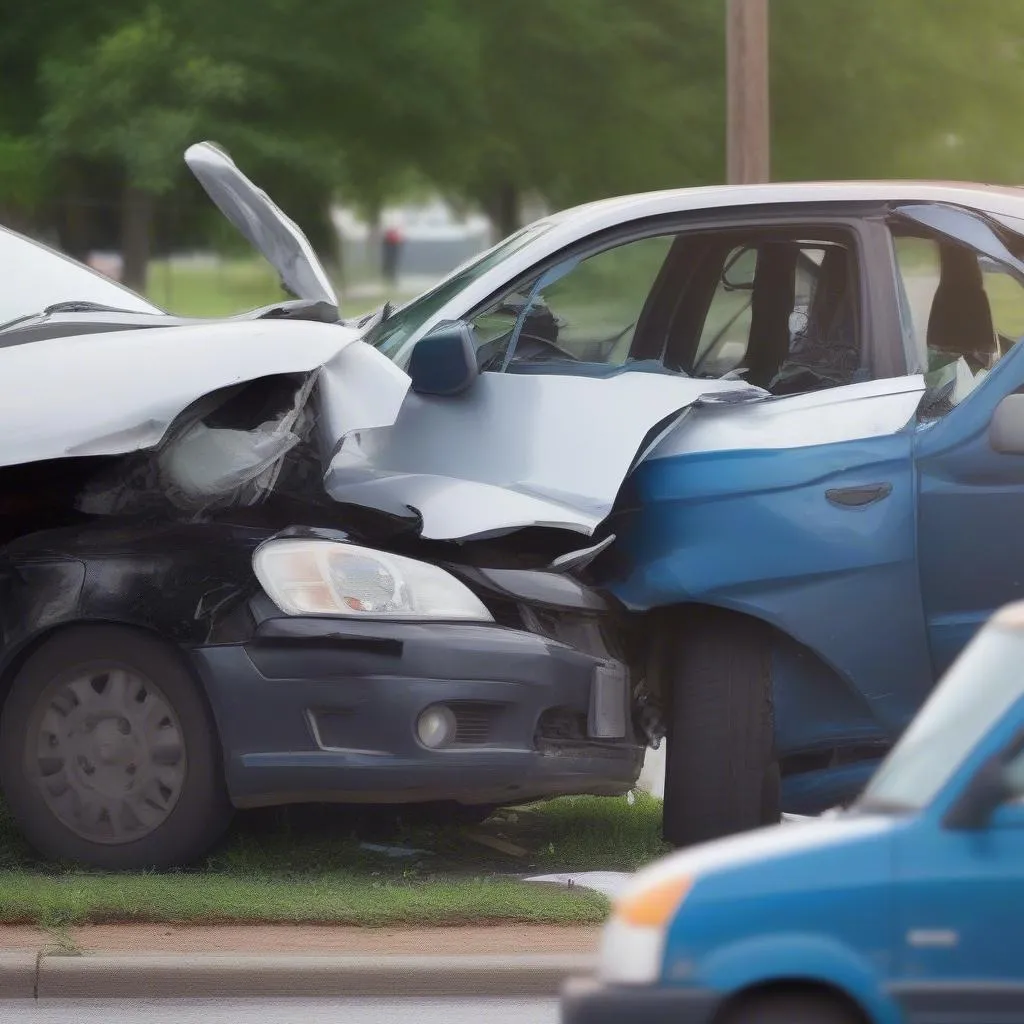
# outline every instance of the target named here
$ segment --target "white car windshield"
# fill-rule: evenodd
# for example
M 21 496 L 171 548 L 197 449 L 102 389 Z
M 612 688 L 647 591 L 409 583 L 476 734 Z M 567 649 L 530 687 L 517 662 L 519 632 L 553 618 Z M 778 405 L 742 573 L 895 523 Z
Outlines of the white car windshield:
M 461 265 L 436 285 L 397 310 L 369 330 L 363 339 L 402 367 L 407 366 L 412 346 L 410 342 L 417 337 L 419 328 L 462 290 L 511 254 L 530 243 L 553 226 L 553 218 L 532 223 L 509 236 L 490 249 Z
M 159 314 L 161 310 L 141 296 L 80 263 L 44 245 L 9 230 L 0 228 L 0 265 L 5 269 L 0 287 L 0 325 L 41 312 L 51 305 L 70 301 L 96 304 L 126 311 Z
M 900 811 L 911 812 L 924 808 L 933 800 L 972 751 L 1009 708 L 1024 695 L 1024 675 L 1020 670 L 1023 639 L 1020 633 L 998 627 L 987 627 L 954 664 L 868 784 L 858 804 L 862 810 Z

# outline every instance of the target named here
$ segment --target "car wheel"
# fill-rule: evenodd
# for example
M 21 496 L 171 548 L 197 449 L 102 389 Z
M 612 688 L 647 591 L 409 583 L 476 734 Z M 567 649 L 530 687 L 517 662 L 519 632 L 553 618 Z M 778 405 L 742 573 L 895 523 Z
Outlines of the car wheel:
M 53 637 L 29 656 L 14 678 L 0 720 L 0 780 L 11 809 L 27 840 L 44 856 L 109 870 L 171 867 L 189 863 L 204 854 L 225 830 L 232 814 L 225 790 L 219 745 L 214 724 L 199 688 L 173 648 L 128 628 L 102 625 L 74 627 Z
M 676 846 L 686 846 L 780 821 L 781 814 L 779 769 L 774 754 L 774 718 L 771 679 L 770 634 L 767 626 L 737 614 L 710 609 L 697 609 L 686 613 L 685 625 L 672 644 L 668 677 L 668 726 L 663 831 L 666 840 Z
M 864 1017 L 858 1010 L 841 999 L 824 993 L 810 992 L 769 992 L 741 999 L 731 1006 L 726 1008 L 717 1020 L 717 1024 L 864 1024 Z

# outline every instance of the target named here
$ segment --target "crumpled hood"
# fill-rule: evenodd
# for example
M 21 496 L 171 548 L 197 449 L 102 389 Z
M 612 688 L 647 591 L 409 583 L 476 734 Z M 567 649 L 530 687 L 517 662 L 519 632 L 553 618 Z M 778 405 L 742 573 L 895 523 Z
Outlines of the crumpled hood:
M 408 377 L 360 340 L 356 331 L 336 324 L 272 319 L 54 337 L 0 349 L 0 466 L 77 456 L 118 455 L 159 445 L 173 421 L 196 401 L 220 389 L 270 376 L 318 373 L 316 396 L 319 428 L 334 437 L 394 422 L 408 387 Z
M 590 535 L 609 514 L 622 482 L 636 463 L 698 401 L 733 395 L 758 400 L 765 392 L 737 381 L 697 380 L 666 374 L 626 372 L 605 378 L 561 375 L 482 374 L 462 396 L 437 398 L 409 392 L 394 425 L 343 436 L 325 477 L 326 491 L 336 500 L 392 512 L 408 506 L 422 517 L 422 537 L 448 541 L 492 537 L 533 526 L 552 527 Z
M 328 303 L 338 309 L 339 303 L 335 291 L 309 240 L 297 225 L 259 188 L 241 172 L 225 151 L 211 141 L 190 145 L 185 154 L 185 161 L 215 204 L 233 225 L 276 269 L 286 290 L 297 298 Z

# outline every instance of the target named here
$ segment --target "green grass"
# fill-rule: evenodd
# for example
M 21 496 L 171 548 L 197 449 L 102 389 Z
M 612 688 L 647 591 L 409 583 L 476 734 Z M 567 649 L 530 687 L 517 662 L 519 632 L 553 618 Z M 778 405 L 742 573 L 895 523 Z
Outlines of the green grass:
M 239 313 L 273 303 L 287 297 L 280 286 L 276 274 L 264 260 L 253 258 L 220 259 L 210 265 L 195 265 L 156 260 L 149 266 L 147 295 L 156 304 L 169 312 L 184 316 L 219 316 Z M 378 306 L 388 297 L 397 302 L 410 296 L 385 296 L 383 292 L 379 295 L 342 295 L 342 309 L 345 316 L 358 315 Z
M 330 808 L 300 808 L 240 816 L 226 841 L 201 868 L 182 872 L 107 874 L 41 863 L 30 853 L 7 816 L 0 818 L 0 924 L 35 923 L 55 930 L 70 924 L 122 921 L 331 923 L 374 926 L 405 924 L 461 924 L 499 922 L 598 923 L 607 915 L 608 903 L 601 895 L 577 888 L 563 889 L 522 882 L 524 876 L 567 870 L 607 869 L 632 870 L 668 851 L 660 839 L 661 803 L 640 794 L 632 806 L 623 798 L 574 797 L 497 812 L 483 827 L 467 830 L 511 842 L 528 852 L 517 857 L 474 842 L 456 825 L 402 823 L 391 816 L 367 816 Z M 360 847 L 362 841 L 395 844 L 428 852 L 395 859 Z

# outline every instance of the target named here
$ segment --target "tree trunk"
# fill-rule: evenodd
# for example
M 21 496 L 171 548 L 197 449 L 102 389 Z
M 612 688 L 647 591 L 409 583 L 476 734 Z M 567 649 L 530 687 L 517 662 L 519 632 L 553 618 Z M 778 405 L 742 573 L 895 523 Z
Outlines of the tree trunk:
M 122 282 L 134 290 L 144 293 L 146 288 L 153 216 L 153 195 L 130 184 L 125 186 L 122 197 L 121 227 L 122 267 Z
M 33 231 L 33 219 L 28 213 L 12 205 L 0 204 L 0 225 L 23 234 L 31 235 Z
M 488 213 L 495 227 L 498 238 L 503 239 L 520 228 L 520 199 L 519 192 L 516 186 L 508 182 L 501 182 L 491 194 L 487 205 Z

